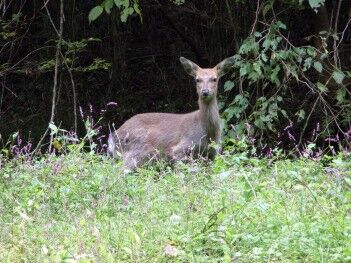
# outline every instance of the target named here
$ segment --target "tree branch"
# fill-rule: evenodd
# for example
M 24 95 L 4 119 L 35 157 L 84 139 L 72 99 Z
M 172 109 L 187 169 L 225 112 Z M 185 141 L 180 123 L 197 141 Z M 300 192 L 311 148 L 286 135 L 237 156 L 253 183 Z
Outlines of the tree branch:
M 336 12 L 334 27 L 334 33 L 335 35 L 333 43 L 334 51 L 333 58 L 334 56 L 334 62 L 337 67 L 340 63 L 339 62 L 339 55 L 337 43 L 337 39 L 336 37 L 338 30 L 338 26 L 340 10 L 342 1 L 343 0 L 339 0 Z
M 61 49 L 63 36 L 63 32 L 64 10 L 64 0 L 60 0 L 60 21 L 58 35 L 58 39 L 55 58 L 56 57 L 54 76 L 54 82 L 52 94 L 52 105 L 51 110 L 50 123 L 54 123 L 56 104 L 57 89 L 58 83 L 58 79 Z M 33 153 L 36 153 L 39 149 L 44 139 L 47 135 L 49 131 L 49 127 L 48 127 L 36 147 Z M 51 134 L 50 138 L 49 153 L 50 151 L 51 153 L 53 136 Z M 46 9 L 49 15 L 50 14 L 48 9 L 46 7 Z

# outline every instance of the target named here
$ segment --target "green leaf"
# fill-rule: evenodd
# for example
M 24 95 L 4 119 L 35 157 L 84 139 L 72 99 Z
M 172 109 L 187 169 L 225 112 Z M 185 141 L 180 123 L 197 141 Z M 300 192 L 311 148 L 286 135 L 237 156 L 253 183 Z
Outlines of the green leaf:
M 315 149 L 316 145 L 315 143 L 311 143 L 307 145 L 307 148 L 313 150 L 311 149 Z
M 134 13 L 134 9 L 131 7 L 127 7 L 129 8 L 123 9 L 123 11 L 121 13 L 120 17 L 122 22 L 126 22 L 129 16 Z
M 297 121 L 299 122 L 305 118 L 305 111 L 302 109 L 301 109 L 296 113 L 295 114 L 297 117 L 298 115 L 298 120 Z
M 250 37 L 246 39 L 240 47 L 239 52 L 239 54 L 248 54 L 252 52 L 253 53 L 257 53 L 258 49 L 259 49 L 259 45 L 255 40 L 253 37 Z
M 311 8 L 315 9 L 319 7 L 324 5 L 325 4 L 325 0 L 308 0 L 311 7 Z
M 129 0 L 114 0 L 115 5 L 119 8 L 121 8 L 123 6 L 124 8 L 128 8 L 130 4 Z
M 227 108 L 224 112 L 226 116 L 226 120 L 228 121 L 233 118 L 233 117 L 235 113 L 235 108 Z
M 277 24 L 278 27 L 285 30 L 287 29 L 285 24 L 280 21 L 278 21 Z
M 314 47 L 309 46 L 308 48 L 307 46 L 306 52 L 307 50 L 307 54 L 313 57 L 315 56 L 315 52 L 316 52 Z
M 16 139 L 19 134 L 19 132 L 16 132 L 12 134 L 12 138 L 13 140 Z M 50 125 L 49 126 L 50 128 Z
M 134 3 L 133 7 L 136 13 L 140 16 L 141 16 L 141 10 L 139 4 L 135 3 Z
M 344 88 L 340 88 L 339 90 L 338 88 L 336 95 L 336 99 L 338 102 L 339 105 L 341 103 L 344 102 L 346 95 L 346 89 Z
M 258 38 L 262 37 L 262 33 L 261 32 L 257 32 L 257 30 L 254 34 L 254 36 Z
M 297 80 L 298 78 L 297 67 L 294 65 L 288 64 L 288 72 L 292 74 Z
M 337 82 L 335 83 L 342 84 L 343 81 L 345 77 L 345 74 L 343 72 L 339 71 L 334 71 L 332 75 L 333 79 Z
M 319 82 L 317 82 L 317 85 L 316 83 L 318 89 L 322 92 L 328 92 L 328 88 L 323 84 Z
M 320 74 L 323 70 L 323 66 L 319 61 L 315 61 L 317 62 L 314 62 L 313 66 Z
M 272 4 L 270 3 L 269 3 L 264 6 L 262 11 L 264 16 L 266 15 L 268 11 L 272 8 Z
M 265 48 L 263 49 L 268 49 L 270 46 L 272 42 L 271 39 L 267 38 L 266 38 L 263 43 L 262 46 Z
M 224 85 L 224 91 L 228 91 L 232 90 L 232 89 L 234 86 L 234 82 L 230 81 L 226 81 Z
M 241 77 L 246 75 L 247 73 L 247 71 L 246 66 L 244 66 L 240 68 L 240 75 Z
M 123 2 L 124 1 L 118 0 L 114 0 L 115 5 L 119 8 L 122 6 Z
M 128 9 L 127 7 L 127 11 L 129 16 L 133 14 L 134 12 L 134 8 L 133 7 L 129 7 Z
M 253 69 L 260 75 L 262 75 L 261 67 L 259 63 L 255 62 L 254 64 L 253 62 Z
M 50 122 L 49 125 L 49 129 L 51 130 L 50 135 L 54 135 L 57 134 L 58 130 L 58 128 L 54 123 Z
M 270 80 L 278 86 L 280 85 L 280 81 L 278 77 L 278 75 L 280 71 L 281 68 L 278 64 L 271 72 L 270 76 Z
M 89 22 L 91 22 L 95 20 L 101 15 L 103 11 L 103 7 L 99 6 L 97 6 L 92 9 L 91 10 L 89 13 L 88 18 L 89 18 Z
M 255 82 L 259 79 L 260 75 L 255 71 L 251 71 L 248 76 L 248 78 L 254 82 Z
M 126 8 L 128 8 L 130 5 L 130 1 L 128 0 L 123 0 L 122 3 L 122 5 Z
M 288 118 L 288 116 L 285 110 L 284 109 L 280 109 L 280 111 L 284 117 Z
M 305 71 L 311 67 L 312 62 L 312 58 L 311 57 L 307 57 L 304 62 L 304 66 L 303 71 Z
M 114 4 L 113 0 L 105 0 L 103 3 L 104 8 L 106 12 L 106 13 L 110 14 L 111 12 L 111 8 L 112 8 Z
M 264 53 L 262 53 L 261 56 L 262 61 L 267 62 L 268 60 L 267 55 Z

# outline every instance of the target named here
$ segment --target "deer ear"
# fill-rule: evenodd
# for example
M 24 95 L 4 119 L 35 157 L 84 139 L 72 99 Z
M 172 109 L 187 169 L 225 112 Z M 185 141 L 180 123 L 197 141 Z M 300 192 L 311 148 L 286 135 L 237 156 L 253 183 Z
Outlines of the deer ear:
M 196 72 L 200 67 L 195 63 L 183 57 L 180 57 L 180 61 L 183 67 L 188 74 L 194 77 L 196 76 Z
M 219 78 L 220 77 L 221 77 L 229 72 L 232 67 L 234 64 L 235 60 L 234 56 L 230 57 L 225 59 L 221 62 L 216 65 L 215 69 L 217 70 Z

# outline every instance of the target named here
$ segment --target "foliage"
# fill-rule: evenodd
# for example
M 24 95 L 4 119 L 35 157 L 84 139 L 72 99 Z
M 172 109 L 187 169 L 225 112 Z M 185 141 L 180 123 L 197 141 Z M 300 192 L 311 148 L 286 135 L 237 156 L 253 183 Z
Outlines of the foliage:
M 111 68 L 111 63 L 105 59 L 97 57 L 95 57 L 91 64 L 87 65 L 78 65 L 80 56 L 81 58 L 87 51 L 88 45 L 95 42 L 99 42 L 102 40 L 95 38 L 90 38 L 88 39 L 82 39 L 78 41 L 64 41 L 62 49 L 63 57 L 63 62 L 68 66 L 71 71 L 78 72 L 88 72 L 102 70 L 107 70 Z M 38 62 L 35 69 L 37 72 L 41 72 L 52 71 L 55 66 L 55 58 L 48 58 L 48 59 Z
M 262 145 L 264 140 L 267 144 L 267 137 L 262 137 L 263 134 L 271 134 L 272 141 L 277 142 L 278 131 L 282 132 L 287 125 L 292 123 L 303 133 L 304 126 L 298 123 L 308 123 L 310 115 L 306 115 L 306 111 L 312 114 L 315 109 L 319 114 L 329 115 L 329 110 L 322 113 L 316 110 L 316 106 L 308 105 L 305 100 L 295 100 L 293 106 L 290 102 L 292 94 L 296 93 L 292 87 L 300 86 L 305 92 L 319 101 L 318 107 L 330 107 L 330 101 L 336 101 L 341 107 L 340 113 L 344 111 L 350 104 L 344 82 L 346 75 L 350 72 L 341 70 L 328 62 L 329 52 L 322 53 L 314 47 L 309 45 L 296 47 L 286 38 L 284 33 L 287 29 L 286 25 L 280 21 L 273 23 L 260 32 L 256 32 L 245 40 L 240 47 L 239 51 L 235 58 L 234 72 L 231 79 L 224 84 L 224 91 L 237 90 L 238 84 L 240 93 L 234 96 L 233 101 L 229 95 L 222 115 L 228 124 L 235 123 L 235 128 L 226 132 L 232 137 L 243 134 L 246 124 L 252 125 L 254 136 L 264 138 L 263 141 L 257 141 Z M 347 123 L 351 120 L 349 115 L 344 114 L 339 117 L 327 122 L 320 121 L 320 129 L 328 131 L 330 123 Z M 314 80 L 307 76 L 314 72 L 332 76 L 328 79 L 318 78 Z M 331 78 L 335 80 L 337 87 L 337 92 L 332 95 L 328 87 Z M 326 139 L 327 134 L 321 134 L 321 139 Z M 300 142 L 295 141 L 294 146 L 300 146 Z M 344 129 L 348 129 L 347 125 Z
M 104 11 L 108 14 L 110 14 L 112 8 L 116 7 L 120 10 L 121 10 L 120 14 L 120 18 L 122 22 L 126 22 L 129 16 L 133 15 L 134 14 L 138 14 L 141 18 L 141 12 L 139 2 L 139 0 L 104 0 L 100 5 L 96 6 L 90 10 L 89 15 L 88 17 L 90 22 L 92 22 L 96 20 L 103 12 Z
M 185 3 L 187 1 L 183 0 L 169 0 L 178 5 L 181 5 Z
M 80 107 L 80 115 L 84 122 L 85 134 L 83 137 L 78 139 L 76 134 L 72 131 L 68 131 L 59 127 L 53 123 L 49 123 L 50 136 L 52 137 L 53 153 L 66 154 L 71 153 L 75 154 L 76 153 L 86 152 L 90 154 L 102 153 L 104 149 L 105 145 L 103 145 L 101 141 L 104 136 L 101 133 L 101 125 L 100 127 L 101 116 L 96 122 L 92 116 L 93 114 L 92 107 L 90 104 L 90 110 L 86 117 Z
M 5 164 L 0 171 L 0 229 L 1 233 L 0 248 L 0 262 L 24 261 L 37 262 L 47 261 L 78 262 L 95 261 L 152 262 L 156 261 L 207 262 L 257 262 L 268 261 L 291 262 L 299 261 L 310 262 L 347 262 L 351 257 L 351 222 L 349 213 L 351 200 L 350 184 L 351 178 L 349 157 L 341 156 L 327 159 L 325 168 L 320 163 L 305 159 L 293 161 L 283 160 L 269 164 L 266 159 L 245 158 L 241 155 L 229 155 L 219 156 L 211 167 L 198 163 L 176 165 L 173 169 L 161 163 L 157 166 L 140 169 L 137 173 L 123 175 L 120 164 L 113 164 L 103 156 L 76 153 L 65 155 L 53 156 L 31 161 L 14 160 Z
M 325 4 L 325 0 L 308 0 L 309 4 L 311 7 L 311 8 L 315 9 L 324 5 Z M 299 1 L 302 2 L 301 0 Z
M 350 104 L 350 29 L 349 17 L 350 1 L 294 0 L 177 1 L 173 0 L 163 1 L 102 0 L 89 4 L 84 0 L 64 1 L 63 15 L 60 11 L 60 1 L 49 1 L 43 7 L 24 0 L 17 0 L 4 5 L 0 17 L 0 131 L 4 139 L 19 131 L 20 138 L 36 144 L 48 126 L 56 63 L 56 52 L 58 43 L 62 43 L 57 72 L 57 93 L 54 122 L 61 129 L 68 132 L 77 129 L 78 137 L 85 137 L 85 119 L 76 122 L 79 105 L 93 104 L 96 109 L 102 108 L 109 101 L 118 101 L 118 107 L 106 111 L 101 122 L 102 129 L 101 134 L 107 134 L 112 123 L 117 127 L 134 114 L 149 111 L 183 113 L 196 110 L 196 93 L 190 78 L 184 73 L 178 61 L 179 56 L 186 56 L 203 67 L 212 66 L 224 58 L 238 54 L 233 76 L 224 86 L 225 92 L 220 91 L 226 141 L 231 144 L 236 140 L 238 144 L 245 140 L 249 141 L 255 154 L 264 154 L 275 149 L 301 151 L 310 145 L 333 152 L 350 146 Z M 58 41 L 59 15 L 64 17 L 62 42 Z M 0 146 L 8 150 L 10 156 L 15 156 L 8 147 L 6 139 Z M 46 136 L 43 146 L 48 145 Z

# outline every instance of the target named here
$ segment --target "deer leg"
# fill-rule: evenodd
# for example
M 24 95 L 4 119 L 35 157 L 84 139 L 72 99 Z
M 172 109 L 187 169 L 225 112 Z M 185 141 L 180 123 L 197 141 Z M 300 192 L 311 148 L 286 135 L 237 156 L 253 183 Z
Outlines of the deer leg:
M 208 157 L 210 160 L 214 160 L 215 156 L 219 154 L 220 154 L 221 150 L 220 139 L 220 135 L 218 134 L 217 133 L 213 142 L 211 139 L 211 142 L 208 147 Z
M 214 148 L 216 147 L 210 146 L 208 150 L 208 159 L 213 160 L 215 159 L 215 157 L 218 153 L 218 149 Z
M 141 150 L 132 150 L 128 152 L 123 156 L 124 168 L 127 170 L 133 170 L 138 167 L 145 163 L 147 159 L 148 153 Z
M 150 162 L 151 162 L 158 158 L 159 155 L 156 149 L 153 149 L 150 145 L 144 144 L 143 146 L 136 148 L 138 147 L 132 147 L 134 148 L 130 150 L 123 156 L 124 164 L 125 169 L 129 170 L 133 170 L 149 161 Z
M 125 155 L 123 157 L 123 162 L 124 170 L 127 170 L 131 171 L 135 169 L 139 164 L 140 166 L 141 161 L 138 155 L 134 152 L 127 152 L 129 153 L 125 153 Z
M 188 157 L 189 153 L 190 147 L 187 143 L 183 142 L 181 142 L 172 148 L 172 152 L 171 154 L 172 160 L 177 161 L 184 160 Z

